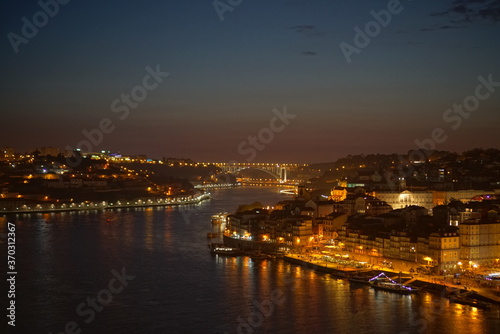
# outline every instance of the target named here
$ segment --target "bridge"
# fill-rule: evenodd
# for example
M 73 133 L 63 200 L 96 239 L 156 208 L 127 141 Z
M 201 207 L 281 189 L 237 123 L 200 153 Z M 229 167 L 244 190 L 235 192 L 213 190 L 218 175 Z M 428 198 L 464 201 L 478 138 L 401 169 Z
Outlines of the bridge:
M 304 166 L 299 164 L 291 164 L 257 163 L 240 163 L 237 162 L 233 163 L 214 163 L 218 167 L 223 171 L 229 173 L 236 173 L 243 170 L 248 169 L 252 169 L 264 171 L 278 180 L 282 183 L 287 182 L 287 173 L 293 169 Z

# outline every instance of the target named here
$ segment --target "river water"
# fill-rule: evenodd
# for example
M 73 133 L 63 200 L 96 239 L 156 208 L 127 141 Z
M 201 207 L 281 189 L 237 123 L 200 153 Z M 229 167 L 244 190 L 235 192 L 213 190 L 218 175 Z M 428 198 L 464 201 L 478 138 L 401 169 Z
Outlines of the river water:
M 7 333 L 152 333 L 308 333 L 498 333 L 500 314 L 498 308 L 486 311 L 448 302 L 438 294 L 424 293 L 412 296 L 402 296 L 351 284 L 347 281 L 278 260 L 253 260 L 247 257 L 220 257 L 209 254 L 206 235 L 212 230 L 210 215 L 223 211 L 233 212 L 239 205 L 257 200 L 268 206 L 287 197 L 271 186 L 212 190 L 212 199 L 198 205 L 136 209 L 116 209 L 112 211 L 22 215 L 8 217 L 0 223 L 1 231 L 6 231 L 6 221 L 16 222 L 16 332 L 8 326 Z M 1 238 L 2 254 L 7 249 L 6 240 Z M 6 326 L 6 316 L 2 315 L 2 334 Z M 9 289 L 2 282 L 2 295 Z

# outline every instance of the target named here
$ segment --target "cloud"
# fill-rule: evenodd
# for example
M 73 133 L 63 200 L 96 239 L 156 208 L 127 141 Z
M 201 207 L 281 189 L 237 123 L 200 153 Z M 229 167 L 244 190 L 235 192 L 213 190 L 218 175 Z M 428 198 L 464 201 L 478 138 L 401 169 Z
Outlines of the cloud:
M 442 25 L 420 29 L 420 31 L 424 32 L 429 31 L 447 30 L 452 29 L 457 29 L 464 28 L 464 26 L 449 25 L 443 24 L 445 25 Z
M 500 1 L 496 0 L 452 0 L 446 11 L 431 13 L 430 16 L 437 17 L 447 17 L 451 22 L 458 23 L 468 23 L 480 21 L 489 21 L 495 23 L 500 21 Z
M 307 56 L 315 56 L 319 53 L 312 51 L 304 51 L 303 50 L 302 55 Z
M 486 6 L 486 8 L 483 8 L 478 11 L 477 15 L 483 19 L 486 19 L 495 22 L 499 22 L 500 20 L 500 2 L 497 1 Z
M 314 25 L 299 25 L 287 28 L 299 34 L 301 34 L 307 37 L 319 36 L 323 36 L 323 32 L 319 31 L 318 27 Z
M 436 16 L 436 17 L 440 16 L 444 16 L 449 14 L 449 11 L 445 11 L 441 12 L 431 13 L 430 16 Z

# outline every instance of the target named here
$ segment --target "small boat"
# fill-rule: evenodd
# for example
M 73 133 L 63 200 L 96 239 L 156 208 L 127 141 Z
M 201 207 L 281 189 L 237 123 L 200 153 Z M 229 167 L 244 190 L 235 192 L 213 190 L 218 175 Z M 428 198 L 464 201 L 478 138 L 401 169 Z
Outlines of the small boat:
M 212 254 L 224 255 L 229 256 L 237 256 L 242 254 L 242 253 L 239 249 L 226 246 L 222 244 L 219 244 L 213 243 L 208 245 Z
M 260 252 L 260 251 L 256 251 L 251 254 L 250 253 L 250 258 L 254 260 L 260 260 L 267 259 L 270 257 L 266 254 Z
M 465 296 L 459 295 L 455 295 L 457 296 L 452 296 L 449 298 L 450 302 L 457 303 L 483 309 L 487 309 L 491 308 L 491 304 L 483 301 Z

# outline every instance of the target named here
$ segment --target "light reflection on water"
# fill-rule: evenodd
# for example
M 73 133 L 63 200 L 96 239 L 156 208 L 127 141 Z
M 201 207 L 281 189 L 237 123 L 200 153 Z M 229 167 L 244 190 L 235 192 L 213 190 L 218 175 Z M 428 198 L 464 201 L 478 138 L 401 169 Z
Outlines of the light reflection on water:
M 437 294 L 423 293 L 419 295 L 404 296 L 371 289 L 367 286 L 352 284 L 345 280 L 319 273 L 279 260 L 254 260 L 248 257 L 222 257 L 209 254 L 207 244 L 206 233 L 211 230 L 210 215 L 225 209 L 229 212 L 242 203 L 250 203 L 262 196 L 264 204 L 273 204 L 282 197 L 268 189 L 231 189 L 218 191 L 210 202 L 188 208 L 158 208 L 140 210 L 118 209 L 102 212 L 65 213 L 21 216 L 8 218 L 17 221 L 18 265 L 18 323 L 22 333 L 59 333 L 70 319 L 82 326 L 82 333 L 238 333 L 239 319 L 248 322 L 249 316 L 260 310 L 259 305 L 272 299 L 273 294 L 278 293 L 283 296 L 283 304 L 273 303 L 273 310 L 270 315 L 263 316 L 258 328 L 251 328 L 256 333 L 401 333 L 494 333 L 500 324 L 499 310 L 484 311 L 458 304 L 451 304 Z M 74 311 L 80 303 L 107 286 L 113 269 L 119 270 L 123 267 L 136 278 L 88 325 Z M 0 228 L 5 229 L 6 221 L 0 219 Z

